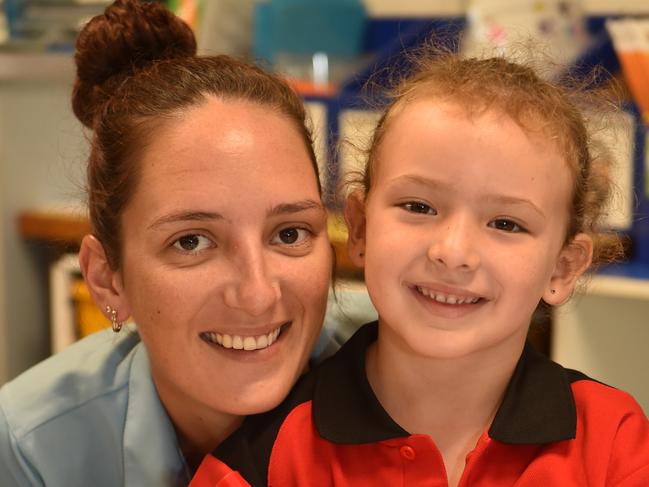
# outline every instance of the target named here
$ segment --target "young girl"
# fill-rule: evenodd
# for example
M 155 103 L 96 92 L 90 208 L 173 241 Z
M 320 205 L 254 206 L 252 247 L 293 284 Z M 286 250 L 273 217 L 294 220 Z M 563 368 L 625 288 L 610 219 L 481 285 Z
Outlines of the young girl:
M 609 189 L 602 161 L 591 151 L 583 117 L 562 89 L 539 78 L 531 69 L 499 58 L 480 60 L 445 55 L 428 60 L 396 89 L 394 100 L 377 126 L 361 190 L 350 195 L 345 213 L 349 228 L 349 252 L 355 264 L 364 267 L 367 287 L 379 316 L 378 323 L 366 325 L 334 356 L 300 382 L 283 405 L 269 414 L 247 419 L 242 428 L 205 459 L 192 485 L 214 485 L 233 469 L 253 485 L 446 486 L 649 486 L 649 422 L 632 396 L 560 366 L 536 352 L 525 342 L 532 314 L 539 305 L 559 305 L 569 298 L 580 275 L 617 247 L 597 237 L 597 222 Z

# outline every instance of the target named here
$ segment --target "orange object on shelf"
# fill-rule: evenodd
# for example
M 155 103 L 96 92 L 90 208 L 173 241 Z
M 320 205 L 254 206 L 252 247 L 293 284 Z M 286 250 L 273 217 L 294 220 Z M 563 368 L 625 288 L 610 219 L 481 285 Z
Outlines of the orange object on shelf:
M 289 78 L 288 81 L 291 86 L 302 96 L 315 96 L 332 97 L 336 95 L 338 90 L 337 86 L 332 83 L 316 83 L 306 80 L 301 80 L 293 78 Z
M 606 25 L 611 37 L 625 78 L 635 101 L 639 108 L 644 124 L 649 126 L 649 19 L 620 19 L 618 20 L 608 20 Z

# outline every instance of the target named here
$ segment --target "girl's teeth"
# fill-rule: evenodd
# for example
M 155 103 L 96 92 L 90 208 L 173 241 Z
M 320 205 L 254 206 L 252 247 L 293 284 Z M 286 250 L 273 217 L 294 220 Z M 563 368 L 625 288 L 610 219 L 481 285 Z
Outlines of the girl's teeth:
M 425 288 L 417 287 L 417 291 L 421 294 L 434 300 L 441 303 L 453 305 L 470 304 L 474 304 L 480 299 L 478 298 L 460 297 L 452 295 L 446 295 L 439 293 L 435 293 Z
M 266 334 L 254 337 L 252 336 L 244 336 L 223 334 L 210 332 L 206 332 L 201 335 L 205 340 L 222 346 L 223 348 L 249 351 L 260 350 L 268 347 L 276 341 L 282 329 L 278 328 Z

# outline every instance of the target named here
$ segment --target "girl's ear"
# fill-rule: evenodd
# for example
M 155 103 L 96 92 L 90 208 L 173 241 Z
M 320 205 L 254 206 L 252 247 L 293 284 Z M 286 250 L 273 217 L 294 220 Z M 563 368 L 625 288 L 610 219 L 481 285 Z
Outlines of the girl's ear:
M 562 304 L 569 299 L 574 289 L 577 280 L 589 267 L 592 261 L 593 251 L 593 242 L 591 237 L 581 232 L 575 236 L 570 243 L 564 246 L 559 255 L 555 268 L 548 285 L 543 295 L 543 300 L 547 303 L 554 306 Z
M 113 271 L 108 262 L 103 246 L 97 238 L 91 235 L 86 235 L 82 241 L 79 253 L 79 262 L 84 280 L 95 303 L 110 320 L 110 315 L 106 310 L 106 305 L 117 311 L 117 321 L 126 321 L 130 315 L 130 308 L 126 297 L 120 271 Z
M 347 246 L 348 254 L 352 263 L 359 268 L 364 268 L 365 244 L 365 237 L 366 223 L 364 198 L 361 192 L 353 192 L 347 198 L 344 214 L 346 223 L 348 228 L 348 237 Z

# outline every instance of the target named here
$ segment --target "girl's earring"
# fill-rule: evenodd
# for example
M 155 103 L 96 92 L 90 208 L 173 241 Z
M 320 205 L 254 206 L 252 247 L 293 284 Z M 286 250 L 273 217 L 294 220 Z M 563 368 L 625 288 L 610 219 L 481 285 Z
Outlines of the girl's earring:
M 551 294 L 556 294 L 556 290 L 554 289 L 552 289 L 550 290 Z
M 117 310 L 112 308 L 110 305 L 106 305 L 105 310 L 108 315 L 109 313 L 112 328 L 113 332 L 118 333 L 122 330 L 123 323 L 118 320 L 117 317 Z

